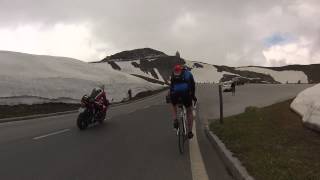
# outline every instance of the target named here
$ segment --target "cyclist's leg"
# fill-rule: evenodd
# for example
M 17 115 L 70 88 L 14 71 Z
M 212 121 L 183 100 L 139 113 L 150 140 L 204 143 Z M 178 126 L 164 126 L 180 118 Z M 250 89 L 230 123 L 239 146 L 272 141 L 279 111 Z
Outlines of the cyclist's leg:
M 172 105 L 173 119 L 174 120 L 178 119 L 177 118 L 177 106 L 173 104 Z
M 188 131 L 191 132 L 192 132 L 193 124 L 193 117 L 192 106 L 186 108 L 187 112 L 187 116 L 188 126 Z
M 188 129 L 188 137 L 191 138 L 193 137 L 192 129 L 193 127 L 193 113 L 192 109 L 193 111 L 192 104 L 192 97 L 190 95 L 186 95 L 184 98 L 184 104 L 186 108 Z
M 171 98 L 172 109 L 173 115 L 173 124 L 174 128 L 176 128 L 177 130 L 179 123 L 178 125 L 177 114 L 177 95 L 171 95 L 170 99 Z

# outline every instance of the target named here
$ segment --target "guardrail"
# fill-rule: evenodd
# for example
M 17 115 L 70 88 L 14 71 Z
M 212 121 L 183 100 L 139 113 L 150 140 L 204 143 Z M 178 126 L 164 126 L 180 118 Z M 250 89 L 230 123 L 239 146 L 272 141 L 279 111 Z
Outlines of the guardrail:
M 0 119 L 0 123 L 12 122 L 19 121 L 34 119 L 46 117 L 62 115 L 76 113 L 79 111 L 77 110 L 72 110 L 70 111 L 66 111 L 53 113 L 41 114 L 32 115 L 19 117 L 6 118 Z M 155 94 L 141 98 L 136 100 L 124 102 L 113 104 L 110 105 L 110 107 L 115 107 L 128 104 L 135 103 L 142 101 L 146 99 L 154 97 L 158 95 L 164 91 L 166 91 L 164 90 L 162 91 L 160 91 Z

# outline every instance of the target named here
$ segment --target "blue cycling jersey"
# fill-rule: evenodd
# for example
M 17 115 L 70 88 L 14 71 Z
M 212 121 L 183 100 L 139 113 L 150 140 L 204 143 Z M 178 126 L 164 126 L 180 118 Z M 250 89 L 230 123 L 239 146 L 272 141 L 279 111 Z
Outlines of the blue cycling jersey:
M 190 91 L 191 89 L 190 79 L 192 76 L 192 75 L 189 71 L 185 70 L 187 71 L 183 71 L 183 73 L 179 76 L 177 76 L 173 77 L 174 81 L 172 83 L 171 91 L 174 93 L 185 93 Z

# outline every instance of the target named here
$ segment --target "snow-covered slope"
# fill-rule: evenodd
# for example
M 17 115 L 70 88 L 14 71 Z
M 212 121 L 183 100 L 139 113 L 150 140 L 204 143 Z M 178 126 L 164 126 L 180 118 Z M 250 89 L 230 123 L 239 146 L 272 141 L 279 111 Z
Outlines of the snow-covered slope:
M 215 82 L 216 83 L 220 81 L 224 74 L 227 74 L 234 75 L 234 74 L 226 72 L 218 72 L 217 68 L 211 65 L 203 63 L 197 62 L 187 61 L 185 60 L 186 65 L 190 68 L 194 76 L 196 82 L 201 83 L 211 83 Z M 130 61 L 115 61 L 114 63 L 120 67 L 121 68 L 119 71 L 130 74 L 134 74 L 144 76 L 148 78 L 155 79 L 162 82 L 166 82 L 165 77 L 163 77 L 157 67 L 155 66 L 151 68 L 151 71 L 146 71 L 148 70 L 143 71 L 143 66 L 142 68 L 134 65 L 132 64 L 141 65 L 140 60 L 132 60 Z M 168 67 L 167 69 L 161 69 L 162 73 L 164 71 L 169 71 L 166 73 L 170 73 L 171 70 L 172 72 L 172 67 Z M 144 58 L 144 62 L 148 61 L 151 65 L 153 60 L 155 59 L 149 60 L 145 60 Z M 110 64 L 106 63 L 103 64 L 107 64 L 110 68 L 112 68 Z
M 87 63 L 74 59 L 61 57 L 45 56 L 40 56 L 14 52 L 0 51 L 0 104 L 36 103 L 41 102 L 59 101 L 66 102 L 77 102 L 85 94 L 89 93 L 95 87 L 104 84 L 110 99 L 115 101 L 119 101 L 126 97 L 126 93 L 130 87 L 134 95 L 141 91 L 158 89 L 162 87 L 162 86 L 154 84 L 128 74 L 113 70 L 111 67 L 106 64 Z
M 132 74 L 141 75 L 150 78 L 154 79 L 161 80 L 162 77 L 158 79 L 151 74 L 151 73 L 147 71 L 143 71 L 138 67 L 134 66 L 133 63 L 140 65 L 140 60 L 132 60 L 130 61 L 123 61 L 113 62 L 116 64 L 121 68 L 120 71 L 128 74 Z M 107 66 L 111 67 L 111 65 L 106 63 L 104 64 L 109 65 Z
M 196 82 L 199 83 L 217 83 L 222 79 L 225 74 L 231 75 L 235 75 L 234 74 L 226 72 L 218 72 L 217 68 L 209 64 L 202 63 L 198 62 L 186 61 L 186 65 L 190 68 Z M 236 74 L 235 76 L 237 76 Z
M 201 83 L 216 83 L 221 81 L 219 80 L 230 80 L 235 77 L 243 78 L 246 82 L 261 83 L 308 83 L 308 77 L 303 71 L 287 70 L 274 70 L 266 68 L 260 67 L 242 67 L 236 68 L 230 67 L 224 68 L 224 70 L 217 69 L 214 65 L 204 63 L 185 60 L 181 59 L 182 63 L 189 67 L 195 78 L 196 82 Z M 169 74 L 173 67 L 175 63 L 171 62 L 171 64 L 167 64 L 168 62 L 163 61 L 164 66 L 159 66 L 161 59 L 154 59 L 150 60 L 146 59 L 141 60 L 137 59 L 133 60 L 127 60 L 126 61 L 116 60 L 112 62 L 112 63 L 117 65 L 120 69 L 119 71 L 130 74 L 135 74 L 158 80 L 164 82 L 168 81 Z M 104 62 L 111 68 L 113 65 Z M 174 58 L 176 57 L 170 56 L 165 57 L 168 58 Z
M 177 56 L 170 56 L 159 51 L 148 48 L 138 49 L 128 51 L 124 51 L 107 57 L 99 62 L 107 65 L 116 70 L 129 74 L 133 74 L 139 77 L 158 81 L 168 83 L 172 69 L 175 64 L 184 64 L 189 67 L 194 75 L 195 79 L 198 83 L 208 83 L 224 81 L 229 81 L 236 77 L 243 83 L 302 83 L 317 82 L 320 80 L 317 75 L 319 74 L 320 66 L 315 65 L 305 66 L 295 65 L 280 67 L 239 67 L 239 68 L 224 66 L 220 66 L 193 61 L 186 60 Z
M 320 83 L 316 85 L 307 89 L 300 93 L 292 103 L 291 108 L 301 115 L 303 118 L 303 122 L 313 128 L 320 131 Z
M 172 56 L 150 48 L 144 48 L 140 49 L 136 49 L 128 51 L 123 51 L 107 57 L 96 63 L 103 63 L 107 64 L 114 69 L 129 74 L 133 74 L 139 77 L 155 82 L 157 81 L 161 82 L 169 83 L 171 72 L 175 64 L 183 64 L 188 66 L 193 73 L 197 82 L 202 83 L 228 81 L 237 78 L 240 84 L 249 83 L 272 83 L 270 84 L 279 83 L 320 83 L 320 64 L 302 65 L 290 65 L 279 67 L 259 67 L 255 66 L 241 67 L 233 67 L 221 65 L 213 65 L 200 62 L 185 60 L 179 55 Z
M 284 70 L 286 71 L 277 71 L 265 68 L 257 67 L 239 67 L 241 68 L 236 68 L 236 70 L 245 71 L 250 71 L 264 74 L 269 75 L 274 78 L 275 81 L 282 83 L 296 83 L 300 81 L 300 83 L 308 83 L 308 77 L 304 72 L 300 71 Z

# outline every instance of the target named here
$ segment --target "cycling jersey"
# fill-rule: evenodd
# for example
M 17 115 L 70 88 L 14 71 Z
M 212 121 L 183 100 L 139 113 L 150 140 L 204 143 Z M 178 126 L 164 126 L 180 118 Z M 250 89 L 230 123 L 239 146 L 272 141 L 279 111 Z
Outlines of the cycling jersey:
M 187 93 L 193 95 L 195 94 L 195 82 L 193 76 L 190 71 L 184 69 L 180 75 L 176 75 L 173 73 L 172 72 L 170 88 L 171 93 Z
M 194 96 L 195 98 L 195 82 L 193 76 L 190 71 L 184 69 L 180 75 L 175 75 L 173 72 L 171 77 L 170 92 L 170 96 L 172 104 L 175 105 L 178 103 L 178 102 L 180 98 L 182 102 L 186 107 L 190 107 L 192 104 L 192 100 Z

